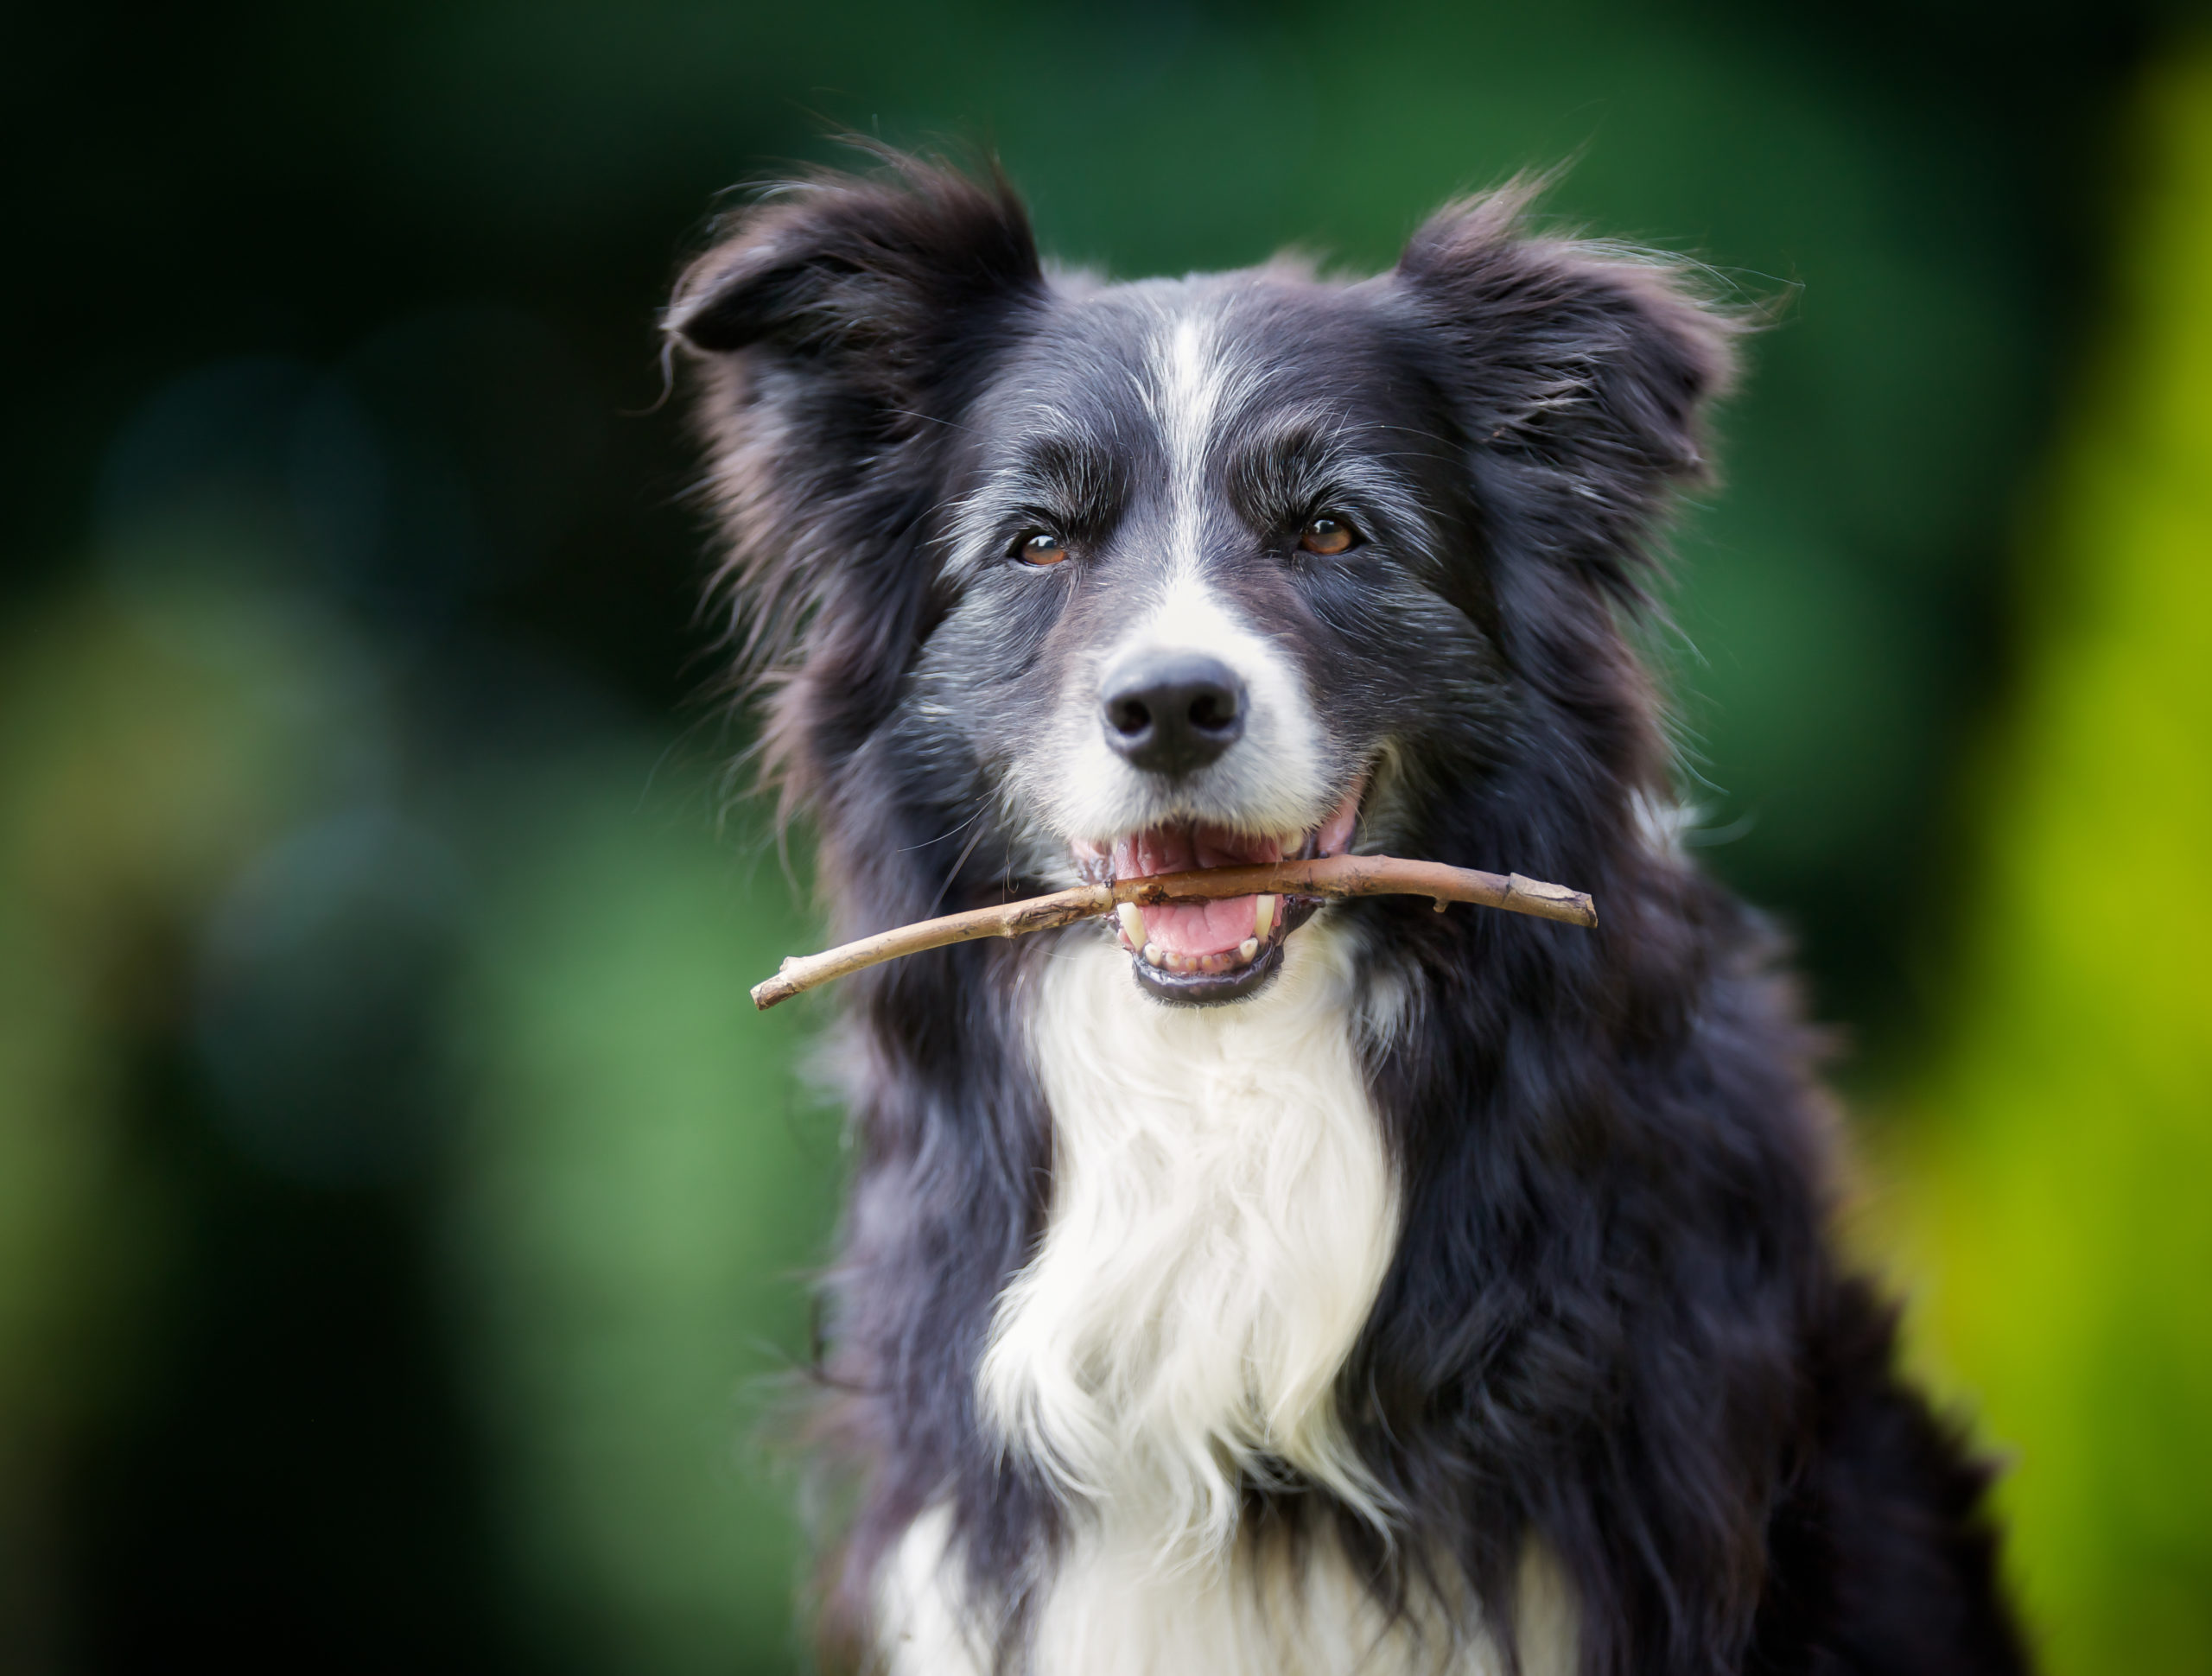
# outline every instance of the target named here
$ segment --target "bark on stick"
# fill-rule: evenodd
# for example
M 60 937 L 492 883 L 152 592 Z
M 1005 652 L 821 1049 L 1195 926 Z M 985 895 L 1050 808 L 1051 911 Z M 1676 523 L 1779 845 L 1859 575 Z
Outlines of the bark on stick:
M 1019 936 L 1111 912 L 1122 903 L 1151 905 L 1268 893 L 1330 899 L 1398 893 L 1430 897 L 1440 912 L 1451 902 L 1472 904 L 1590 928 L 1598 924 L 1594 904 L 1587 894 L 1513 873 L 1501 875 L 1438 863 L 1370 855 L 1342 855 L 1267 864 L 1215 868 L 1088 885 L 1033 898 L 918 922 L 844 944 L 820 954 L 785 958 L 776 975 L 753 987 L 755 1007 L 763 1011 L 790 997 L 863 968 L 925 950 L 984 937 Z

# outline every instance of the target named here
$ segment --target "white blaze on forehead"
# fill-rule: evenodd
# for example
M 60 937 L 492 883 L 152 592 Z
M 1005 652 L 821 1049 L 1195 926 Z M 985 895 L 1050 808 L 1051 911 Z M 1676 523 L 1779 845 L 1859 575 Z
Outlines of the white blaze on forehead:
M 1203 486 L 1205 463 L 1224 403 L 1226 371 L 1217 352 L 1216 334 L 1207 317 L 1195 310 L 1176 317 L 1156 340 L 1149 406 L 1160 428 L 1166 455 L 1179 538 L 1186 533 L 1182 526 L 1195 524 Z
M 1202 299 L 1168 314 L 1153 337 L 1144 384 L 1145 403 L 1157 427 L 1167 465 L 1173 530 L 1171 557 L 1179 566 L 1194 568 L 1200 560 L 1206 464 L 1224 425 L 1255 390 L 1256 368 L 1238 365 L 1220 327 L 1217 308 Z

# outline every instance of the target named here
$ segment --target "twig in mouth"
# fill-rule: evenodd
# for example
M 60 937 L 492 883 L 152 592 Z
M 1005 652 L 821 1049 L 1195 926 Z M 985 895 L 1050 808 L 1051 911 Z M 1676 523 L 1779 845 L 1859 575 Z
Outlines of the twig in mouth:
M 1371 895 L 1401 894 L 1431 897 L 1440 913 L 1450 902 L 1463 902 L 1591 928 L 1598 924 L 1594 903 L 1586 893 L 1512 873 L 1502 875 L 1437 863 L 1382 856 L 1350 854 L 1265 864 L 1212 868 L 1084 886 L 1047 895 L 918 922 L 810 955 L 786 957 L 777 974 L 750 992 L 760 1011 L 858 969 L 912 954 L 978 938 L 1023 935 L 1112 912 L 1122 903 L 1154 905 L 1269 893 L 1334 899 Z

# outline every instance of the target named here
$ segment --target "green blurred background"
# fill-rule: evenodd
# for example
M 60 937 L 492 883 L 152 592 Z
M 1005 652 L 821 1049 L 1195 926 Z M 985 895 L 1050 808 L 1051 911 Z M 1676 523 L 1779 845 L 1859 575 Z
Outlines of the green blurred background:
M 840 1172 L 839 1125 L 801 1075 L 816 1003 L 754 1018 L 745 987 L 810 932 L 755 811 L 720 790 L 733 732 L 693 699 L 714 668 L 681 422 L 658 400 L 654 310 L 719 193 L 834 152 L 827 129 L 995 148 L 1061 257 L 1130 275 L 1245 262 L 1293 242 L 1351 268 L 1384 264 L 1422 213 L 1452 193 L 1572 157 L 1552 205 L 1562 219 L 1695 253 L 1740 295 L 1783 305 L 1722 426 L 1729 483 L 1688 521 L 1665 661 L 1705 856 L 1799 935 L 1820 1013 L 1842 1025 L 1864 1171 L 1849 1233 L 1914 1300 L 1915 1357 L 2012 1467 L 2012 1569 L 2054 1672 L 2212 1670 L 2212 33 L 2157 0 L 1806 3 L 950 5 L 229 3 L 197 8 L 22 5 L 7 15 L 0 97 L 10 183 L 0 600 L 0 1671 L 622 1673 L 796 1669 L 800 1489 L 761 1443 L 807 1343 L 804 1272 L 822 1255 Z

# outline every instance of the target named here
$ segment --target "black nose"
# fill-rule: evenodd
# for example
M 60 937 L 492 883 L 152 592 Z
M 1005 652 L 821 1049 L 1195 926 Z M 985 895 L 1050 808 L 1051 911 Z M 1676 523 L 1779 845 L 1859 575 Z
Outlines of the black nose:
M 1191 651 L 1141 652 L 1115 666 L 1103 683 L 1104 731 L 1110 745 L 1138 769 L 1170 775 L 1185 774 L 1212 762 L 1243 734 L 1245 707 L 1243 686 L 1232 670 L 1214 657 Z

